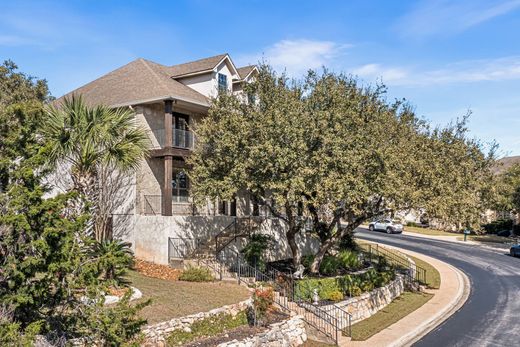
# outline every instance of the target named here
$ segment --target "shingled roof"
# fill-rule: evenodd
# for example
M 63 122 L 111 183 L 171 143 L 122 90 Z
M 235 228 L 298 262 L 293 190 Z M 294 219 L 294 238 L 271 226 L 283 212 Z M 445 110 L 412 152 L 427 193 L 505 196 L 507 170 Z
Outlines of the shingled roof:
M 182 76 L 187 75 L 208 71 L 214 69 L 218 63 L 222 61 L 228 54 L 222 54 L 202 59 L 190 62 L 172 66 L 168 69 L 172 77 L 177 78 Z
M 139 58 L 63 96 L 57 100 L 58 104 L 65 97 L 73 95 L 82 95 L 86 103 L 91 105 L 102 104 L 114 107 L 132 105 L 159 100 L 170 99 L 176 99 L 205 106 L 209 106 L 209 101 L 205 96 L 173 79 L 170 68 L 141 58 Z
M 243 79 L 249 75 L 256 67 L 255 65 L 248 65 L 250 66 L 246 66 L 238 68 L 237 67 L 237 71 L 240 77 L 240 79 Z

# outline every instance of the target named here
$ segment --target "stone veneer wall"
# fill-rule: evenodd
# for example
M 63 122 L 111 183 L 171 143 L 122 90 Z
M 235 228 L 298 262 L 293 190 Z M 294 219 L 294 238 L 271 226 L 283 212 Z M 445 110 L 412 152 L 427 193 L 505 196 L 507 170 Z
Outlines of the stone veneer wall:
M 165 346 L 165 341 L 168 335 L 175 330 L 182 329 L 188 332 L 191 331 L 190 327 L 194 322 L 203 320 L 209 317 L 221 314 L 230 314 L 235 317 L 240 312 L 244 310 L 251 305 L 251 299 L 249 299 L 235 304 L 223 306 L 206 312 L 202 312 L 183 317 L 171 319 L 171 320 L 147 326 L 142 331 L 146 338 L 145 346 Z
M 337 303 L 334 305 L 348 312 L 352 315 L 352 324 L 371 316 L 386 306 L 397 297 L 401 295 L 405 288 L 403 276 L 397 275 L 395 280 L 383 287 L 374 289 L 371 292 L 365 293 L 360 296 L 352 298 Z M 323 306 L 320 308 L 327 310 L 327 306 Z M 342 326 L 346 326 L 348 322 L 343 322 Z M 333 307 L 329 306 L 331 311 Z
M 240 341 L 236 340 L 231 341 L 219 344 L 218 347 L 259 347 L 263 346 L 274 347 L 293 347 L 303 345 L 307 339 L 307 336 L 305 328 L 305 324 L 302 316 L 295 316 L 290 319 L 282 322 L 271 324 L 268 330 L 246 339 Z

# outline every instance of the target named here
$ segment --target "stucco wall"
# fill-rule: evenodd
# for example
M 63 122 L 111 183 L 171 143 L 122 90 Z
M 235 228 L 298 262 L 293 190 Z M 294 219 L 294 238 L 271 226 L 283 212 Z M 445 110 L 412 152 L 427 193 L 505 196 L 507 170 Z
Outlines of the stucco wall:
M 233 75 L 228 65 L 229 64 L 226 59 L 216 68 L 216 72 L 212 71 L 207 73 L 183 78 L 177 79 L 178 81 L 202 94 L 208 97 L 212 98 L 217 96 L 218 92 L 218 73 L 227 75 L 228 89 L 231 93 L 232 89 L 232 85 Z
M 186 240 L 195 239 L 208 240 L 221 231 L 233 221 L 233 217 L 223 216 L 155 216 L 137 215 L 133 216 L 126 216 L 126 220 L 122 220 L 124 216 L 115 219 L 115 223 L 119 226 L 115 235 L 131 243 L 136 257 L 161 264 L 168 264 L 168 238 L 180 238 Z M 267 219 L 261 225 L 257 232 L 272 235 L 276 246 L 269 250 L 267 255 L 269 260 L 285 259 L 291 257 L 290 249 L 285 238 L 286 225 L 275 219 Z M 315 252 L 319 244 L 317 239 L 306 233 L 297 236 L 297 241 L 304 254 Z M 238 239 L 237 241 L 229 245 L 229 249 L 239 251 L 246 243 L 246 239 Z

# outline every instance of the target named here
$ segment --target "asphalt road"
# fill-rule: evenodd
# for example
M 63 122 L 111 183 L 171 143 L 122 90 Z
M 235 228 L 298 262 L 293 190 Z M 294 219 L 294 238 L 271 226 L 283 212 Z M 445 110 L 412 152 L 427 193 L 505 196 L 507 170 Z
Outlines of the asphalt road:
M 513 258 L 504 253 L 497 250 L 490 250 L 478 246 L 461 244 L 445 241 L 440 241 L 397 234 L 388 235 L 380 232 L 371 232 L 365 229 L 359 228 L 355 237 L 403 248 L 437 258 L 456 267 L 461 270 L 469 277 L 471 284 L 471 293 L 463 307 L 442 324 L 417 342 L 414 346 L 426 347 L 465 346 L 520 346 L 520 258 Z

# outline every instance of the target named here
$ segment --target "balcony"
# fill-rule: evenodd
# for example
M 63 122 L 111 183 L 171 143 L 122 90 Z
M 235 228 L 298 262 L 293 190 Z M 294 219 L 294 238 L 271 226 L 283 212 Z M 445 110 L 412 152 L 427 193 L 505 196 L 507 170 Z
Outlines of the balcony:
M 166 142 L 164 129 L 157 129 L 150 132 L 151 152 L 152 156 L 157 157 L 168 155 L 180 157 L 185 157 L 189 155 L 189 151 L 193 150 L 196 142 L 196 138 L 193 132 L 186 130 L 176 129 L 172 129 L 172 146 L 166 146 L 165 143 Z

